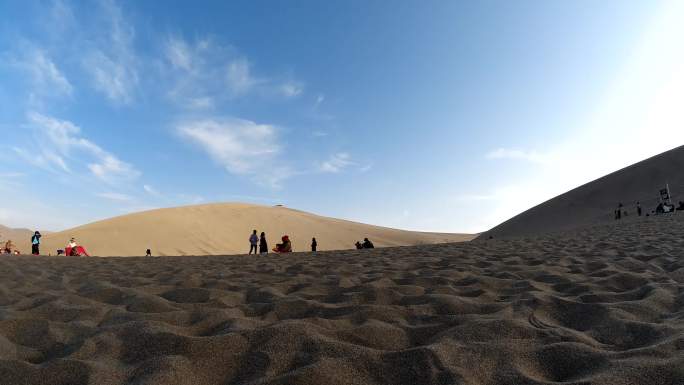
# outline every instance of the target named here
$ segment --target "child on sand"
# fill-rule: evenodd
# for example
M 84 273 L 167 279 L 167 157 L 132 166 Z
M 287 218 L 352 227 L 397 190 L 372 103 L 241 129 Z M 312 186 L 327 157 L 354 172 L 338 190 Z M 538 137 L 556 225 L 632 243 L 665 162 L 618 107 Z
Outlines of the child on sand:
M 254 254 L 257 254 L 257 246 L 259 241 L 259 237 L 257 235 L 257 230 L 253 230 L 253 232 L 250 237 L 249 239 L 250 245 L 250 249 L 249 254 L 252 254 L 252 251 L 254 251 Z

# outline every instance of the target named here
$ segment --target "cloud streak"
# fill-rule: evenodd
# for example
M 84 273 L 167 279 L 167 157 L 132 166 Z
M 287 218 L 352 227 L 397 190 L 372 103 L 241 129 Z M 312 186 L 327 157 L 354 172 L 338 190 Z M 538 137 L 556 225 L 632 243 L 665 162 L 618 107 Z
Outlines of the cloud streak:
M 137 178 L 141 174 L 131 165 L 122 161 L 93 142 L 81 136 L 81 129 L 71 122 L 40 114 L 32 111 L 28 116 L 30 124 L 37 132 L 37 140 L 40 145 L 40 150 L 37 155 L 31 156 L 24 150 L 20 148 L 15 148 L 16 152 L 28 159 L 35 165 L 53 170 L 57 169 L 70 174 L 74 172 L 67 162 L 68 161 L 83 163 L 93 176 L 100 180 L 113 185 L 118 182 Z

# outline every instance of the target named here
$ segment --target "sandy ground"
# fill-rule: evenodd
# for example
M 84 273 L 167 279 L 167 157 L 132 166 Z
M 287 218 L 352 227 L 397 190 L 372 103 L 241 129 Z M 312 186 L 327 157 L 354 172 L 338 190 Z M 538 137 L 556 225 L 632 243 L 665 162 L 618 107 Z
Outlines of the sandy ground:
M 525 384 L 644 384 L 684 384 L 684 216 L 630 221 L 573 232 L 529 238 L 368 250 L 259 256 L 130 258 L 3 257 L 0 261 L 0 384 Z
M 44 236 L 42 240 L 41 253 L 55 255 L 57 249 L 63 249 L 72 236 L 93 255 L 104 256 L 144 256 L 147 248 L 152 250 L 153 255 L 218 255 L 248 253 L 249 249 L 249 237 L 253 229 L 266 233 L 270 250 L 279 242 L 282 235 L 289 235 L 295 251 L 309 251 L 312 237 L 317 238 L 318 250 L 334 250 L 355 248 L 354 243 L 366 237 L 371 239 L 377 247 L 390 246 L 400 246 L 463 241 L 472 239 L 474 235 L 431 233 L 406 231 L 370 225 L 321 216 L 288 208 L 236 203 L 221 203 L 169 208 L 141 212 L 113 218 Z M 26 237 L 23 245 L 16 241 L 22 251 L 30 252 L 30 237 Z

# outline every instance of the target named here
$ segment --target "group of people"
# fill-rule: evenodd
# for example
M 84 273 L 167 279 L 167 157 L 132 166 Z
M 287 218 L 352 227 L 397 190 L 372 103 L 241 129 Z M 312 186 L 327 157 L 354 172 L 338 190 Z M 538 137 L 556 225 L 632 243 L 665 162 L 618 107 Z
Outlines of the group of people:
M 260 236 L 257 236 L 257 230 L 253 230 L 253 233 L 249 236 L 250 249 L 248 254 L 257 254 L 257 249 L 259 254 L 265 254 L 269 252 L 265 232 L 261 232 Z M 288 253 L 293 251 L 292 244 L 288 235 L 283 235 L 281 238 L 282 243 L 278 243 L 272 250 L 273 252 L 280 253 Z M 311 251 L 316 253 L 318 244 L 316 239 L 314 236 L 311 243 Z
M 357 241 L 355 244 L 356 248 L 359 249 L 370 249 L 374 248 L 374 246 L 372 242 L 367 238 L 364 238 L 364 241 L 362 242 Z
M 660 202 L 655 209 L 650 213 L 657 214 L 655 215 L 661 214 L 672 213 L 676 211 L 684 211 L 684 201 L 679 201 L 677 206 L 674 205 L 674 203 Z M 623 203 L 618 203 L 618 207 L 614 211 L 614 220 L 620 220 L 624 217 L 628 216 L 628 212 L 624 208 Z M 643 210 L 639 201 L 636 201 L 636 210 L 637 216 L 641 217 L 643 214 Z M 646 213 L 646 216 L 649 216 L 649 213 Z

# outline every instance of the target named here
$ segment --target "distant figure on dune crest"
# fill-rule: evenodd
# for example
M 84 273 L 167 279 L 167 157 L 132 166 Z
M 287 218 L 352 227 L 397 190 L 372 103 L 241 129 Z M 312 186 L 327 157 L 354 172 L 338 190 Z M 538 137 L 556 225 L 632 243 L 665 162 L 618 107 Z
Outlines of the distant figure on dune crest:
M 40 253 L 39 249 L 40 245 L 40 241 L 41 235 L 39 231 L 35 231 L 34 235 L 31 237 L 32 251 L 32 255 L 39 255 Z
M 257 254 L 257 246 L 259 241 L 259 237 L 257 235 L 257 230 L 253 230 L 253 232 L 251 235 L 249 239 L 250 245 L 250 249 L 249 254 L 252 254 L 252 251 L 254 251 L 254 254 Z
M 640 205 L 640 203 L 638 200 L 636 203 L 637 210 L 637 214 L 638 216 L 642 216 L 642 209 Z
M 281 239 L 282 239 L 282 243 L 276 244 L 276 246 L 273 250 L 274 252 L 283 253 L 287 253 L 292 252 L 292 249 L 291 242 L 288 235 L 284 235 Z
M 361 242 L 358 241 L 355 243 L 356 249 L 363 249 L 363 244 L 362 246 Z
M 151 249 L 148 248 L 146 251 L 146 256 L 147 256 L 151 257 L 152 256 Z
M 312 252 L 316 252 L 317 250 L 317 242 L 315 236 L 313 239 L 312 237 L 311 250 Z
M 267 254 L 268 252 L 268 247 L 265 232 L 261 232 L 259 243 L 259 250 L 260 254 Z
M 677 209 L 677 211 L 684 211 L 684 201 L 679 201 Z
M 374 246 L 372 242 L 367 238 L 364 238 L 364 240 L 363 245 L 362 243 L 364 249 L 369 249 L 374 248 Z

